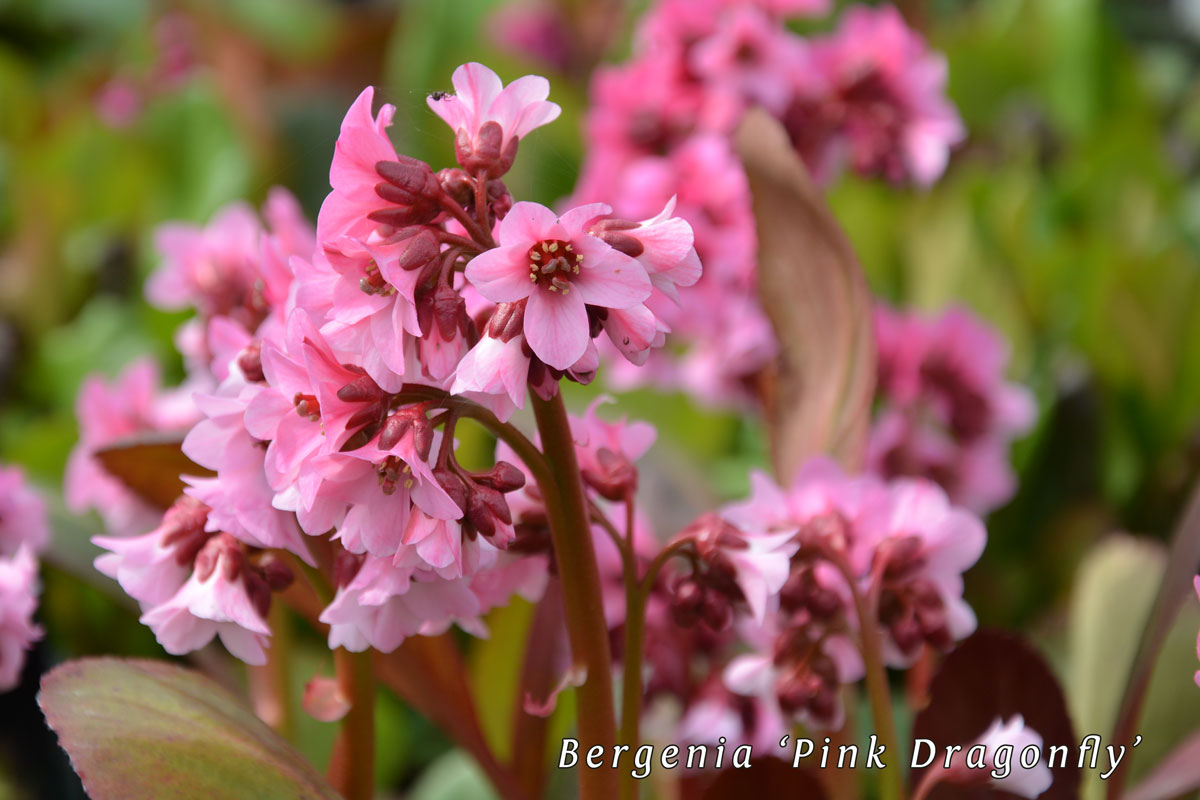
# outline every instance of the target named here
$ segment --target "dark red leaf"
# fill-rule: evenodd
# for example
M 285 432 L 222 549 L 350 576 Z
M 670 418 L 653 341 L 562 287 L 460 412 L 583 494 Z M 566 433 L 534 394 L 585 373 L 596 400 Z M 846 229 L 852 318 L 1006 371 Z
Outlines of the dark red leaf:
M 1019 636 L 1005 632 L 982 630 L 966 640 L 944 660 L 930 686 L 930 704 L 916 717 L 911 739 L 925 738 L 934 741 L 944 758 L 945 746 L 971 744 L 999 717 L 1006 719 L 1018 714 L 1024 717 L 1025 723 L 1041 735 L 1046 747 L 1065 745 L 1074 753 L 1080 742 L 1074 733 L 1063 692 L 1057 679 L 1042 656 Z M 1072 800 L 1078 796 L 1082 776 L 1076 761 L 1063 768 L 1054 768 L 1054 783 L 1038 800 Z M 1016 797 L 989 787 L 966 788 L 941 784 L 929 796 L 939 800 L 999 798 Z M 912 786 L 918 786 L 924 770 L 913 770 L 909 780 Z

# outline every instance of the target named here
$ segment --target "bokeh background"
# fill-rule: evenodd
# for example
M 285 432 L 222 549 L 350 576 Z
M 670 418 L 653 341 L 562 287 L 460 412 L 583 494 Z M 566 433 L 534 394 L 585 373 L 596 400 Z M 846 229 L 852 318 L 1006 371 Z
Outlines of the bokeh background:
M 933 310 L 961 301 L 1004 333 L 1013 350 L 1010 378 L 1031 386 L 1039 401 L 1039 423 L 1013 450 L 1021 487 L 1015 499 L 990 517 L 988 552 L 968 576 L 968 597 L 983 624 L 1026 630 L 1057 660 L 1083 729 L 1103 719 L 1107 671 L 1121 664 L 1120 614 L 1153 589 L 1096 577 L 1140 557 L 1152 573 L 1161 556 L 1148 545 L 1096 557 L 1093 549 L 1119 530 L 1165 540 L 1200 464 L 1200 0 L 908 0 L 899 8 L 950 61 L 950 96 L 970 132 L 942 180 L 929 190 L 898 188 L 846 175 L 828 189 L 829 202 L 853 243 L 876 293 L 896 304 Z M 525 142 L 509 185 L 517 196 L 550 204 L 571 191 L 580 165 L 588 69 L 598 60 L 621 60 L 638 2 L 564 3 L 590 34 L 557 53 L 517 45 L 503 36 L 513 9 L 492 0 L 414 0 L 410 2 L 59 0 L 0 0 L 0 462 L 21 464 L 52 498 L 57 539 L 45 560 L 41 621 L 48 633 L 30 659 L 21 689 L 0 697 L 0 798 L 83 796 L 33 702 L 39 673 L 62 660 L 92 653 L 163 656 L 128 600 L 89 566 L 97 521 L 68 515 L 55 495 L 77 432 L 73 404 L 80 381 L 93 370 L 112 375 L 141 354 L 158 359 L 170 384 L 183 376 L 171 335 L 183 318 L 150 308 L 141 283 L 156 263 L 151 233 L 162 220 L 206 221 L 221 205 L 240 198 L 259 205 L 273 184 L 291 188 L 313 218 L 327 190 L 328 166 L 342 113 L 366 83 L 399 108 L 392 134 L 398 149 L 439 165 L 452 163 L 451 139 L 423 102 L 465 60 L 485 61 L 507 79 L 532 71 L 549 76 L 564 117 Z M 745 491 L 747 468 L 766 463 L 762 427 L 746 410 L 713 408 L 681 396 L 642 391 L 624 397 L 622 411 L 658 425 L 659 518 L 671 520 Z M 380 708 L 379 786 L 423 798 L 456 797 L 472 771 L 442 735 L 389 696 Z M 1197 612 L 1189 607 L 1167 649 L 1147 718 L 1183 732 L 1200 720 L 1200 702 L 1192 682 Z M 492 620 L 497 635 L 471 652 L 485 727 L 500 742 L 518 658 L 503 626 L 520 627 L 529 610 L 518 605 Z M 334 730 L 295 714 L 295 739 L 322 766 Z M 329 651 L 296 630 L 308 674 L 328 665 Z M 230 669 L 220 656 L 200 653 L 208 670 Z M 1095 667 L 1079 666 L 1080 651 L 1098 653 Z

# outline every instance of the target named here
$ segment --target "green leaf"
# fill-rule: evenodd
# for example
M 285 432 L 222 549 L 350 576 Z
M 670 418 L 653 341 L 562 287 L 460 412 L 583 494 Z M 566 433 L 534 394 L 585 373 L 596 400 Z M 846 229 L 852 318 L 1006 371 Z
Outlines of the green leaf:
M 306 760 L 226 690 L 201 674 L 160 661 L 101 658 L 67 662 L 45 675 L 38 700 L 51 728 L 56 732 L 92 800 L 151 800 L 168 796 L 180 800 L 210 800 L 217 797 L 252 797 L 262 800 L 337 800 L 337 795 Z
M 1195 727 L 1195 720 L 1200 717 L 1200 693 L 1195 692 L 1191 677 L 1195 669 L 1195 639 L 1200 617 L 1194 600 L 1181 610 L 1166 634 L 1161 633 L 1162 622 L 1152 623 L 1150 616 L 1156 593 L 1163 587 L 1168 558 L 1164 547 L 1156 542 L 1124 535 L 1107 538 L 1087 558 L 1080 569 L 1072 601 L 1070 622 L 1069 665 L 1065 682 L 1078 731 L 1109 736 L 1117 718 L 1122 692 L 1131 674 L 1140 640 L 1153 627 L 1163 639 L 1152 673 L 1146 676 L 1148 688 L 1136 733 L 1143 734 L 1143 742 L 1132 755 L 1131 778 L 1147 772 Z M 1086 769 L 1082 797 L 1101 798 L 1107 786 L 1091 771 Z

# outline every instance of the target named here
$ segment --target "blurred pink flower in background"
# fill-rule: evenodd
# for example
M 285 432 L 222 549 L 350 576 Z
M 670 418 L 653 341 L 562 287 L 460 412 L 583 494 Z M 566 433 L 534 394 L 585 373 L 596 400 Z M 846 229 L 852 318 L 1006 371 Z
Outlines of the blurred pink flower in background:
M 17 467 L 0 465 L 0 556 L 12 556 L 25 543 L 35 554 L 43 551 L 49 543 L 50 536 L 45 499 L 29 485 L 24 471 Z
M 939 482 L 955 502 L 983 514 L 1006 502 L 1015 490 L 1015 477 L 1010 464 L 1008 450 L 1012 440 L 1032 428 L 1037 410 L 1032 394 L 1026 388 L 1004 381 L 1009 354 L 1002 338 L 967 311 L 956 307 L 936 316 L 894 310 L 882 305 L 876 307 L 875 324 L 878 357 L 877 410 L 868 448 L 868 466 L 883 477 L 920 476 Z
M 0 555 L 0 693 L 9 690 L 19 682 L 24 660 L 24 654 L 42 635 L 42 629 L 32 621 L 37 606 L 38 582 L 38 566 L 32 547 L 22 543 L 11 556 Z

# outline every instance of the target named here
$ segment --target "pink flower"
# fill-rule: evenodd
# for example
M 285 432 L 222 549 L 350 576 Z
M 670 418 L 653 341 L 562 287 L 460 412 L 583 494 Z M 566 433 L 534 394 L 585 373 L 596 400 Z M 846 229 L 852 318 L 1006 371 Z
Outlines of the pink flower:
M 910 665 L 925 641 L 942 650 L 974 631 L 977 618 L 963 598 L 962 573 L 976 563 L 986 546 L 986 532 L 980 520 L 968 512 L 951 506 L 943 490 L 928 481 L 902 480 L 892 483 L 884 494 L 865 504 L 857 523 L 858 536 L 854 545 L 855 563 L 870 567 L 868 582 L 877 584 L 880 620 L 885 628 L 885 656 L 892 665 L 901 667 Z
M 498 303 L 527 300 L 523 331 L 532 350 L 548 367 L 566 370 L 584 355 L 591 337 L 587 306 L 623 309 L 638 305 L 650 295 L 651 284 L 644 268 L 638 262 L 585 232 L 588 224 L 612 209 L 600 203 L 575 208 L 558 217 L 549 209 L 531 202 L 516 203 L 499 225 L 500 246 L 475 257 L 466 267 L 466 277 L 484 297 Z
M 440 634 L 456 623 L 480 631 L 480 605 L 467 579 L 448 580 L 438 578 L 432 573 L 394 566 L 391 558 L 367 557 L 351 581 L 338 591 L 333 601 L 322 613 L 320 619 L 330 626 L 329 648 L 343 647 L 353 652 L 360 652 L 372 647 L 383 652 L 391 652 L 410 636 Z
M 29 486 L 22 470 L 14 466 L 0 466 L 0 557 L 12 556 L 23 544 L 27 544 L 34 553 L 42 552 L 49 542 L 50 533 L 45 502 L 39 493 Z
M 93 537 L 93 543 L 109 551 L 95 558 L 95 566 L 98 571 L 118 581 L 124 591 L 148 609 L 169 600 L 186 581 L 196 555 L 211 536 L 206 530 L 208 508 L 192 497 L 181 496 L 165 514 L 160 525 L 146 535 L 130 537 Z
M 514 158 L 518 141 L 535 129 L 556 119 L 562 109 L 556 104 L 548 101 L 549 83 L 544 77 L 529 75 L 518 79 L 505 87 L 495 73 L 484 65 L 472 62 L 455 69 L 452 79 L 456 94 L 435 93 L 426 99 L 429 107 L 455 131 L 455 148 L 459 163 L 473 175 L 483 169 L 494 179 L 508 171 Z
M 397 227 L 432 222 L 441 212 L 442 190 L 429 166 L 415 159 L 398 156 L 386 133 L 394 118 L 395 106 L 384 104 L 376 117 L 372 115 L 373 87 L 366 87 L 352 105 L 343 120 L 330 170 L 330 182 L 333 190 L 323 203 L 317 220 L 317 240 L 323 244 L 335 243 L 342 236 L 365 240 L 373 233 L 389 234 Z
M 185 477 L 188 487 L 184 492 L 209 507 L 207 530 L 214 532 L 222 531 L 253 547 L 286 549 L 309 563 L 314 563 L 294 516 L 271 506 L 275 493 L 268 482 L 264 467 L 266 451 L 246 429 L 245 418 L 250 397 L 266 388 L 251 385 L 247 387 L 236 375 L 215 395 L 197 395 L 196 403 L 206 417 L 187 434 L 182 445 L 183 452 L 196 463 L 217 473 L 215 478 Z
M 453 383 L 450 389 L 452 394 L 464 395 L 488 406 L 503 421 L 508 421 L 515 408 L 524 408 L 530 364 L 530 354 L 526 352 L 523 330 L 525 309 L 525 303 L 503 303 L 493 312 L 478 343 L 465 354 L 457 366 Z
M 439 245 L 431 232 L 419 229 L 409 229 L 413 235 L 380 242 L 373 236 L 366 243 L 346 237 L 327 243 L 325 249 L 326 261 L 313 262 L 315 267 L 327 262 L 337 274 L 325 330 L 333 342 L 346 351 L 379 354 L 363 360 L 375 380 L 382 385 L 396 385 L 396 376 L 405 375 L 407 336 L 418 336 L 422 333 L 417 314 L 415 292 L 418 280 L 424 276 L 423 268 L 439 257 Z
M 203 228 L 183 223 L 168 223 L 160 226 L 155 235 L 156 247 L 163 256 L 163 262 L 147 282 L 146 295 L 152 304 L 171 311 L 195 305 L 204 316 L 235 315 L 249 331 L 255 328 L 265 309 L 260 297 L 254 295 L 262 229 L 254 210 L 242 202 L 225 207 Z
M 581 472 L 587 485 L 606 499 L 613 501 L 623 500 L 628 492 L 636 491 L 637 473 L 634 463 L 648 451 L 658 436 L 653 426 L 644 422 L 627 423 L 624 419 L 614 423 L 605 422 L 597 416 L 597 409 L 602 404 L 615 402 L 610 396 L 602 395 L 591 403 L 582 418 L 573 417 L 570 422 Z
M 1002 339 L 963 308 L 953 308 L 934 318 L 878 307 L 875 318 L 878 357 L 877 404 L 880 410 L 871 433 L 867 464 L 882 476 L 923 476 L 939 482 L 956 502 L 981 513 L 1008 501 L 1015 489 L 1015 479 L 1007 454 L 1010 441 L 1031 427 L 1037 408 L 1028 389 L 1004 381 L 1008 352 Z
M 725 91 L 759 104 L 776 115 L 784 111 L 792 92 L 790 77 L 800 65 L 798 53 L 801 41 L 762 11 L 751 6 L 736 6 L 723 15 L 720 27 L 714 35 L 702 41 L 692 49 L 689 62 L 694 70 L 713 90 Z
M 38 581 L 38 567 L 32 548 L 23 542 L 11 557 L 0 556 L 0 692 L 7 691 L 18 684 L 24 660 L 24 654 L 42 635 L 42 629 L 32 621 L 37 605 Z
M 64 492 L 68 508 L 78 514 L 92 507 L 102 515 L 109 532 L 120 535 L 143 532 L 154 526 L 158 519 L 158 513 L 106 471 L 94 455 L 96 451 L 126 438 L 153 432 L 187 430 L 199 416 L 193 403 L 176 403 L 168 395 L 160 394 L 158 368 L 152 361 L 142 360 L 130 366 L 111 384 L 94 375 L 84 382 L 76 401 L 76 413 L 80 428 L 80 440 L 72 452 L 67 467 L 64 483 Z
M 249 569 L 240 545 L 228 534 L 218 534 L 209 540 L 199 552 L 192 575 L 170 599 L 146 611 L 140 621 L 153 630 L 160 644 L 172 655 L 180 655 L 199 649 L 217 635 L 230 653 L 248 664 L 259 665 L 266 663 L 265 648 L 270 631 L 265 618 L 270 599 L 269 587 Z
M 722 671 L 722 681 L 734 693 L 756 698 L 771 716 L 789 719 L 817 729 L 840 730 L 845 723 L 845 710 L 840 698 L 840 687 L 861 680 L 864 670 L 862 659 L 851 639 L 844 634 L 827 635 L 814 644 L 799 636 L 787 636 L 787 629 L 797 629 L 794 621 L 785 622 L 774 615 L 768 615 L 760 626 L 744 625 L 741 630 L 742 638 L 752 643 L 756 651 L 736 656 Z
M 810 66 L 801 72 L 802 82 L 793 105 L 784 116 L 797 147 L 822 179 L 827 179 L 838 152 L 845 152 L 856 172 L 881 175 L 894 182 L 909 179 L 926 186 L 938 178 L 945 169 L 951 147 L 961 141 L 965 133 L 957 112 L 945 97 L 946 65 L 944 58 L 930 52 L 919 35 L 907 27 L 899 13 L 892 7 L 853 6 L 847 11 L 836 34 L 813 43 Z

